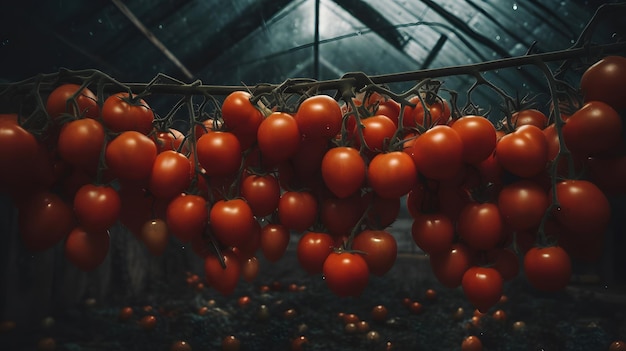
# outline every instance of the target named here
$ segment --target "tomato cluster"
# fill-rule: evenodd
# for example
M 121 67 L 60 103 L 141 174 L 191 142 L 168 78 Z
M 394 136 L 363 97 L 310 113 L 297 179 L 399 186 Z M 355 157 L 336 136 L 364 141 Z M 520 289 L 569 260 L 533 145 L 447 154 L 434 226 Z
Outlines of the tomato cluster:
M 240 90 L 227 95 L 210 118 L 195 118 L 189 130 L 176 130 L 171 124 L 155 120 L 155 113 L 141 96 L 119 93 L 97 99 L 87 86 L 62 84 L 46 97 L 47 128 L 35 136 L 20 115 L 0 115 L 0 163 L 8 165 L 0 175 L 1 190 L 12 195 L 19 210 L 20 235 L 26 249 L 40 252 L 64 241 L 66 258 L 81 269 L 93 270 L 105 259 L 109 246 L 109 230 L 117 221 L 125 226 L 155 255 L 163 254 L 171 238 L 190 245 L 205 262 L 206 282 L 225 295 L 233 292 L 241 275 L 254 280 L 259 250 L 272 263 L 282 258 L 293 232 L 300 233 L 296 252 L 301 267 L 310 274 L 323 274 L 329 289 L 339 296 L 357 296 L 367 287 L 369 275 L 384 275 L 393 267 L 398 250 L 395 237 L 386 230 L 397 218 L 404 201 L 413 221 L 411 233 L 416 245 L 429 256 L 434 275 L 445 287 L 461 287 L 470 301 L 483 312 L 500 300 L 503 283 L 517 276 L 522 268 L 529 282 L 539 290 L 556 291 L 567 285 L 571 274 L 571 259 L 594 260 L 599 257 L 610 215 L 608 196 L 625 193 L 626 157 L 622 127 L 626 58 L 609 56 L 586 70 L 581 81 L 581 105 L 558 120 L 535 109 L 519 108 L 495 123 L 483 116 L 451 113 L 458 110 L 433 90 L 419 90 L 407 100 L 399 102 L 383 92 L 358 93 L 338 101 L 326 95 L 303 95 L 294 105 L 287 97 L 271 103 Z

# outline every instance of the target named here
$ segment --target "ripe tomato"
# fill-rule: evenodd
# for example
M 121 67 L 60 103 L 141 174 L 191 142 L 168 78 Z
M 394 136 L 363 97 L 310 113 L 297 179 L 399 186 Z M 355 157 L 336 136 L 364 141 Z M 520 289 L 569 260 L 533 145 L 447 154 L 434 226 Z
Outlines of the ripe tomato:
M 135 131 L 146 135 L 152 131 L 152 125 L 154 118 L 154 114 L 148 105 L 143 99 L 139 99 L 126 93 L 117 93 L 108 97 L 104 102 L 102 109 L 102 119 L 105 126 L 114 132 Z
M 417 246 L 426 253 L 432 255 L 449 252 L 452 247 L 454 238 L 454 225 L 448 217 L 440 213 L 418 213 L 414 218 L 411 230 L 412 237 Z
M 417 171 L 414 163 L 409 155 L 401 151 L 395 151 L 387 153 L 379 154 L 372 159 L 367 170 L 367 179 L 372 188 L 377 195 L 384 198 L 399 198 L 407 193 L 414 187 L 417 182 Z
M 60 132 L 58 140 L 58 151 L 61 158 L 70 164 L 78 167 L 91 173 L 95 173 L 98 167 L 102 150 L 104 146 L 105 136 L 105 132 L 103 126 L 97 121 L 93 119 L 80 119 L 68 123 L 63 126 Z
M 262 217 L 270 215 L 276 210 L 280 196 L 280 187 L 277 178 L 271 174 L 264 175 L 249 175 L 244 178 L 241 185 L 241 195 L 247 202 L 255 216 Z
M 99 110 L 97 104 L 97 98 L 91 90 L 85 87 L 79 93 L 80 85 L 68 83 L 69 84 L 63 84 L 57 87 L 51 92 L 46 101 L 46 110 L 49 116 L 54 120 L 58 118 L 61 114 L 66 113 L 76 117 L 86 117 L 96 119 L 99 117 Z M 71 101 L 71 97 L 77 94 L 75 101 Z
M 365 253 L 363 257 L 367 264 L 370 273 L 378 276 L 382 276 L 390 270 L 395 263 L 397 256 L 397 243 L 395 237 L 387 231 L 381 230 L 365 230 L 356 235 L 352 243 L 352 249 L 360 251 Z
M 263 120 L 263 113 L 250 102 L 251 95 L 247 92 L 243 91 L 236 91 L 229 94 L 224 100 L 221 107 L 222 117 L 226 129 L 235 135 L 239 141 L 243 151 L 253 145 L 257 137 L 257 131 Z
M 47 192 L 40 192 L 21 200 L 18 204 L 18 226 L 20 235 L 23 243 L 27 250 L 34 252 L 40 252 L 48 249 L 59 243 L 62 239 L 68 235 L 75 225 L 72 209 L 58 196 L 53 193 Z
M 238 171 L 241 165 L 242 158 L 240 142 L 234 134 L 227 132 L 215 131 L 211 131 L 199 138 L 196 145 L 199 164 L 205 169 L 208 176 L 226 176 L 234 174 Z
M 383 115 L 388 117 L 394 124 L 397 129 L 398 123 L 398 119 L 400 111 L 400 105 L 396 102 L 392 100 L 383 100 L 379 102 L 378 107 L 375 112 L 376 115 Z
M 442 180 L 452 178 L 461 170 L 463 163 L 463 142 L 457 131 L 448 126 L 435 126 L 425 132 L 416 139 L 413 145 L 412 155 L 416 166 L 420 173 L 429 178 L 437 180 Z
M 258 146 L 264 158 L 268 159 L 270 163 L 279 163 L 287 160 L 296 154 L 300 145 L 301 137 L 297 122 L 290 114 L 282 112 L 274 112 L 264 119 L 258 128 L 257 135 Z
M 261 224 L 255 220 L 252 222 L 253 226 L 249 234 L 248 238 L 241 244 L 233 248 L 233 250 L 237 255 L 243 263 L 248 259 L 256 256 L 257 252 L 261 246 Z
M 368 151 L 374 154 L 385 150 L 396 131 L 397 127 L 389 117 L 382 115 L 374 115 L 374 116 L 363 118 L 361 119 L 362 127 L 363 141 L 364 141 Z M 357 128 L 361 128 L 361 127 L 355 124 L 353 132 L 355 147 L 357 148 L 361 148 L 361 140 Z
M 606 56 L 588 68 L 582 75 L 580 83 L 580 89 L 583 94 L 585 102 L 594 101 L 602 101 L 612 106 L 614 109 L 619 110 L 626 108 L 626 57 L 616 56 Z
M 366 174 L 366 167 L 365 162 L 357 150 L 350 147 L 336 147 L 328 150 L 322 159 L 321 170 L 323 180 L 330 191 L 336 196 L 340 198 L 346 198 L 356 193 L 364 183 Z
M 151 173 L 153 164 L 157 154 L 156 146 L 152 140 L 139 132 L 133 131 L 127 131 L 120 134 L 107 145 L 105 152 L 105 157 L 106 163 L 111 172 L 120 179 L 131 180 L 147 180 Z
M 166 214 L 166 222 L 172 234 L 183 242 L 189 242 L 195 237 L 201 235 L 207 225 L 209 217 L 206 200 L 202 197 L 197 195 L 182 194 L 172 199 L 167 207 Z
M 256 226 L 254 217 L 249 205 L 243 199 L 233 199 L 229 200 L 219 200 L 213 205 L 209 213 L 209 220 L 212 231 L 218 241 L 226 246 L 235 246 L 233 247 L 243 246 L 252 236 Z
M 499 272 L 495 268 L 487 267 L 480 267 L 476 266 L 468 269 L 464 274 L 462 280 L 462 286 L 464 294 L 468 299 L 480 312 L 485 313 L 501 299 L 503 287 L 503 279 Z
M 562 248 L 557 246 L 549 247 L 534 247 L 527 252 L 524 257 L 524 271 L 528 280 L 533 287 L 541 291 L 559 291 L 565 288 L 570 281 L 572 271 L 570 258 L 566 251 Z
M 496 157 L 501 166 L 513 174 L 522 177 L 533 177 L 545 170 L 548 158 L 548 143 L 541 129 L 533 125 L 526 125 L 520 127 L 513 132 L 502 137 L 498 142 L 496 146 Z
M 78 226 L 70 232 L 65 242 L 64 253 L 66 259 L 79 269 L 85 271 L 92 271 L 102 264 L 109 252 L 110 240 L 109 232 L 105 230 L 86 231 Z
M 304 139 L 315 139 L 322 138 L 327 140 L 335 137 L 339 132 L 341 128 L 342 118 L 342 113 L 339 104 L 331 97 L 327 95 L 316 95 L 307 98 L 301 103 L 294 117 L 298 125 L 298 127 Z
M 514 183 L 504 186 L 499 193 L 498 198 L 498 207 L 505 223 L 511 229 L 516 231 L 527 230 L 538 227 L 549 205 L 548 195 L 541 186 L 534 182 L 529 180 L 521 180 Z
M 483 346 L 481 341 L 478 337 L 474 336 L 467 336 L 463 341 L 461 345 L 461 350 L 464 351 L 481 351 L 483 350 Z
M 560 206 L 554 210 L 553 214 L 557 221 L 562 224 L 565 229 L 574 234 L 586 236 L 599 236 L 603 235 L 609 223 L 611 212 L 610 204 L 602 191 L 594 184 L 585 180 L 567 180 L 556 183 L 556 189 L 551 189 L 548 196 L 552 200 L 552 193 L 556 190 L 556 195 Z
M 455 130 L 461 139 L 463 144 L 463 161 L 467 163 L 474 164 L 480 163 L 491 155 L 495 149 L 497 140 L 495 127 L 489 120 L 481 116 L 469 115 L 460 118 L 453 123 L 451 128 Z
M 206 280 L 211 287 L 225 296 L 232 295 L 237 285 L 240 278 L 242 269 L 240 260 L 233 251 L 229 249 L 222 250 L 222 256 L 225 263 L 225 267 L 222 267 L 217 256 L 213 255 L 210 255 L 205 258 L 204 265 Z
M 369 279 L 369 271 L 367 263 L 361 254 L 343 251 L 341 252 L 331 252 L 323 263 L 323 273 L 326 284 L 333 293 L 340 297 L 359 296 L 367 286 Z
M 74 207 L 74 212 L 81 227 L 85 230 L 91 232 L 95 232 L 107 230 L 118 220 L 121 209 L 121 200 L 119 195 L 116 190 L 109 186 L 100 186 L 91 184 L 87 184 L 78 189 L 73 201 Z
M 320 210 L 320 220 L 330 234 L 337 237 L 349 235 L 363 214 L 360 195 L 354 194 L 347 198 L 341 199 L 330 196 L 324 198 L 321 203 Z
M 512 114 L 511 118 L 511 122 L 516 129 L 524 125 L 534 125 L 540 129 L 544 129 L 548 123 L 548 119 L 545 114 L 538 110 L 534 109 L 523 109 Z
M 318 211 L 316 198 L 309 192 L 303 191 L 286 191 L 281 195 L 278 205 L 278 216 L 281 224 L 282 224 L 289 229 L 299 232 L 304 231 L 315 223 Z
M 296 251 L 298 261 L 301 267 L 309 274 L 317 274 L 322 273 L 325 260 L 333 250 L 334 242 L 334 238 L 325 233 L 313 232 L 306 232 L 299 239 Z
M 567 147 L 573 154 L 580 154 L 585 156 L 609 151 L 618 146 L 621 139 L 622 131 L 622 121 L 619 114 L 611 107 L 606 103 L 598 101 L 590 101 L 572 115 L 566 122 L 562 130 L 562 134 Z
M 157 155 L 152 166 L 152 170 L 150 174 L 148 185 L 149 190 L 155 197 L 163 199 L 170 199 L 178 195 L 187 189 L 191 182 L 190 174 L 192 171 L 192 166 L 190 161 L 184 154 L 171 150 L 166 150 Z
M 282 258 L 286 251 L 290 240 L 290 236 L 289 230 L 280 224 L 270 224 L 272 223 L 266 225 L 262 228 L 260 233 L 261 241 L 261 249 L 265 258 L 270 262 L 275 262 Z
M 503 226 L 500 212 L 498 206 L 492 203 L 470 203 L 463 208 L 459 216 L 457 222 L 457 230 L 460 237 L 469 247 L 480 250 L 491 250 L 503 240 Z
M 18 182 L 24 177 L 26 172 L 30 166 L 29 164 L 38 152 L 38 144 L 36 138 L 29 132 L 10 119 L 2 119 L 0 122 L 0 162 L 3 168 L 0 174 L 0 181 L 13 183 Z
M 470 267 L 472 263 L 470 251 L 464 244 L 456 243 L 458 244 L 453 244 L 449 251 L 442 253 L 434 254 L 430 255 L 430 262 L 434 275 L 441 284 L 449 288 L 455 288 L 461 285 L 464 274 Z
M 182 153 L 188 153 L 187 141 L 184 147 L 181 148 L 181 145 L 185 138 L 185 137 L 178 129 L 170 128 L 166 131 L 158 131 L 153 135 L 153 139 L 157 147 L 157 153 L 160 153 L 164 151 L 169 150 L 178 151 Z
M 427 128 L 433 125 L 442 125 L 446 124 L 451 114 L 449 105 L 445 99 L 439 98 L 434 102 L 428 106 L 430 115 L 430 119 L 427 119 L 423 106 L 418 96 L 415 96 L 409 99 L 409 102 L 416 104 L 416 106 L 412 108 L 408 106 L 405 107 L 403 119 L 403 127 L 408 128 L 414 128 L 417 126 L 422 126 Z
M 259 262 L 256 257 L 250 257 L 242 262 L 242 272 L 241 274 L 244 279 L 248 282 L 253 282 L 256 278 L 258 276 L 259 270 Z
M 166 249 L 169 241 L 169 232 L 165 221 L 157 218 L 146 221 L 142 227 L 141 230 L 140 238 L 150 253 L 155 256 L 161 256 Z

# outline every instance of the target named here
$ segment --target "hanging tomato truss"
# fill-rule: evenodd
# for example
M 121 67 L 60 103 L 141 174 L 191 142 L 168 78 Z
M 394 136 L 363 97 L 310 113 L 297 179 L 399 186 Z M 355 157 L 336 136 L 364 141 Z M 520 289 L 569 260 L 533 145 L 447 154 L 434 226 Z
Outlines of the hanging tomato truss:
M 334 80 L 289 79 L 279 84 L 258 84 L 254 86 L 215 86 L 196 81 L 188 84 L 162 74 L 147 83 L 123 83 L 98 70 L 66 70 L 36 76 L 17 83 L 0 85 L 0 104 L 6 114 L 0 118 L 0 163 L 10 165 L 0 176 L 0 189 L 14 198 L 20 213 L 20 236 L 26 249 L 39 253 L 63 242 L 67 259 L 83 270 L 93 270 L 104 260 L 109 248 L 109 228 L 119 221 L 156 255 L 162 255 L 171 237 L 190 245 L 204 261 L 208 285 L 227 295 L 234 292 L 242 267 L 260 252 L 271 261 L 279 261 L 288 246 L 290 232 L 301 232 L 297 250 L 300 265 L 311 274 L 323 273 L 330 289 L 339 296 L 359 295 L 366 287 L 369 275 L 384 275 L 393 266 L 397 253 L 396 239 L 386 230 L 396 219 L 403 200 L 413 219 L 411 234 L 417 246 L 429 255 L 434 274 L 447 288 L 462 286 L 469 300 L 480 310 L 487 310 L 499 300 L 503 282 L 519 275 L 518 256 L 524 256 L 524 274 L 535 288 L 548 291 L 562 290 L 571 277 L 571 259 L 598 260 L 611 212 L 608 197 L 626 193 L 621 181 L 626 163 L 623 127 L 626 75 L 625 41 L 594 45 L 591 38 L 604 13 L 625 9 L 624 3 L 602 6 L 570 49 L 536 54 L 533 47 L 523 56 L 460 66 L 378 75 L 353 72 Z M 483 73 L 522 66 L 534 66 L 544 75 L 551 106 L 532 106 L 532 98 L 519 100 L 486 79 Z M 459 107 L 460 94 L 443 86 L 443 78 L 462 75 L 474 79 Z M 478 88 L 485 88 L 503 100 L 498 110 L 474 104 L 471 98 Z M 180 97 L 165 114 L 151 109 L 146 100 L 160 96 Z M 414 81 L 414 86 L 398 93 L 389 84 Z M 571 72 L 582 74 L 581 84 L 568 82 L 564 77 Z M 449 262 L 463 262 L 451 271 Z

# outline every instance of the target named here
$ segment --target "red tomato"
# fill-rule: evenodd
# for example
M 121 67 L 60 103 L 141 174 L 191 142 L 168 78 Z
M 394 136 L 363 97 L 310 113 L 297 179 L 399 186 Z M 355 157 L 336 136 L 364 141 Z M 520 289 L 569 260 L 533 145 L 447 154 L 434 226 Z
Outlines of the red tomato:
M 185 146 L 181 148 L 181 146 L 185 138 L 185 136 L 179 131 L 176 129 L 170 128 L 166 131 L 158 131 L 153 135 L 153 139 L 157 147 L 157 154 L 167 150 L 180 151 L 178 152 L 184 153 L 188 152 L 187 143 L 185 143 Z
M 244 178 L 241 185 L 241 195 L 247 202 L 255 216 L 262 217 L 270 215 L 276 210 L 280 196 L 280 187 L 277 179 L 272 174 L 268 174 L 264 175 L 249 175 Z
M 2 172 L 0 172 L 0 181 L 5 182 L 9 182 L 10 184 L 19 183 L 29 169 L 31 160 L 34 158 L 38 151 L 38 144 L 33 134 L 21 127 L 16 123 L 9 119 L 2 119 L 0 122 L 0 164 L 2 164 Z
M 330 191 L 336 196 L 340 198 L 346 198 L 356 193 L 364 183 L 366 174 L 366 167 L 365 162 L 357 150 L 350 147 L 336 147 L 328 150 L 322 159 L 321 170 L 323 180 Z
M 60 85 L 53 90 L 48 97 L 46 103 L 46 110 L 48 114 L 53 120 L 58 118 L 61 114 L 66 113 L 76 117 L 86 117 L 96 119 L 99 117 L 99 110 L 97 104 L 97 98 L 93 92 L 86 87 L 79 91 L 80 85 L 68 83 Z M 75 94 L 76 96 L 74 100 L 71 99 Z
M 121 209 L 121 200 L 117 191 L 109 186 L 100 186 L 91 184 L 87 184 L 78 189 L 73 201 L 74 207 L 74 212 L 81 227 L 87 231 L 91 232 L 95 232 L 107 230 L 116 223 L 119 217 Z
M 184 154 L 171 150 L 166 150 L 157 155 L 152 166 L 152 170 L 150 174 L 148 185 L 149 190 L 155 197 L 165 199 L 170 199 L 178 195 L 187 189 L 191 182 L 190 174 L 192 171 L 192 166 L 190 161 Z
M 553 212 L 553 214 L 557 221 L 563 225 L 569 232 L 585 236 L 599 236 L 603 235 L 608 226 L 611 214 L 611 207 L 604 193 L 594 184 L 585 180 L 567 180 L 556 183 L 556 189 L 550 189 L 549 198 L 552 199 L 552 194 L 555 190 L 559 205 Z
M 244 279 L 248 282 L 253 282 L 256 278 L 258 276 L 259 270 L 259 263 L 256 257 L 251 257 L 247 259 L 242 263 L 242 270 L 241 274 Z
M 389 117 L 382 115 L 376 115 L 361 119 L 362 126 L 355 125 L 353 132 L 353 135 L 356 148 L 361 148 L 361 138 L 358 132 L 358 128 L 362 128 L 363 140 L 368 150 L 375 154 L 387 150 L 387 146 L 388 146 L 397 129 L 397 127 Z
M 511 229 L 516 231 L 527 230 L 538 227 L 549 205 L 548 195 L 541 186 L 534 182 L 529 180 L 521 180 L 514 183 L 504 186 L 501 190 L 498 196 L 498 207 L 504 221 Z
M 430 255 L 430 262 L 434 275 L 441 284 L 449 288 L 455 288 L 461 285 L 464 274 L 471 266 L 471 255 L 469 249 L 463 244 L 458 243 L 452 245 L 451 249 L 447 252 Z
M 296 120 L 289 114 L 281 112 L 274 112 L 264 119 L 258 128 L 257 135 L 258 146 L 264 158 L 269 159 L 271 163 L 279 163 L 287 160 L 296 154 L 300 145 L 301 136 Z
M 352 196 L 347 198 L 341 199 L 329 196 L 324 198 L 320 207 L 320 219 L 322 223 L 331 235 L 338 236 L 345 236 L 349 235 L 363 214 L 361 200 L 357 193 Z
M 260 233 L 261 239 L 261 249 L 265 258 L 270 262 L 275 262 L 284 256 L 290 240 L 291 234 L 290 236 L 289 230 L 280 224 L 267 224 L 262 228 Z
M 511 122 L 515 129 L 516 129 L 524 125 L 534 125 L 540 129 L 544 129 L 548 123 L 548 119 L 545 114 L 538 110 L 534 109 L 523 109 L 512 114 L 511 118 Z
M 476 164 L 481 162 L 489 157 L 495 149 L 497 140 L 495 127 L 487 118 L 480 116 L 469 115 L 460 118 L 453 123 L 451 127 L 457 132 L 463 143 L 463 161 L 467 163 Z
M 233 251 L 237 254 L 241 261 L 244 262 L 248 259 L 252 257 L 256 256 L 257 252 L 261 247 L 261 225 L 257 220 L 252 221 L 253 227 L 249 234 L 248 238 L 241 244 L 236 247 L 233 247 Z
M 206 280 L 211 287 L 225 296 L 232 295 L 238 283 L 242 269 L 240 260 L 232 250 L 227 249 L 222 251 L 222 256 L 225 263 L 225 267 L 222 267 L 217 256 L 213 255 L 210 255 L 205 258 L 204 265 Z
M 196 145 L 199 164 L 205 169 L 208 176 L 226 176 L 234 174 L 239 170 L 242 160 L 241 148 L 240 143 L 233 133 L 216 131 L 207 133 L 199 138 Z
M 236 247 L 244 245 L 251 237 L 256 227 L 256 222 L 249 205 L 243 199 L 233 199 L 231 200 L 220 200 L 215 203 L 210 210 L 209 217 L 210 225 L 213 233 L 218 241 L 226 246 L 232 246 Z
M 93 119 L 80 119 L 68 123 L 63 126 L 60 132 L 58 140 L 58 149 L 60 157 L 70 164 L 78 167 L 91 173 L 95 173 L 99 165 L 100 157 L 105 140 L 105 134 L 103 126 L 97 121 Z
M 412 237 L 416 245 L 426 253 L 433 255 L 449 252 L 452 247 L 454 238 L 454 225 L 448 217 L 440 213 L 420 213 L 413 217 L 414 218 L 411 230 Z
M 517 129 L 513 132 L 502 137 L 498 142 L 496 146 L 496 157 L 501 166 L 513 174 L 522 177 L 533 177 L 545 170 L 548 159 L 548 143 L 541 129 L 533 125 L 525 125 Z
M 395 237 L 387 231 L 381 230 L 365 230 L 356 235 L 352 243 L 352 249 L 365 253 L 363 256 L 367 264 L 370 273 L 378 276 L 382 276 L 388 272 L 394 265 L 397 257 L 397 243 Z
M 282 224 L 289 229 L 299 232 L 304 231 L 315 223 L 318 211 L 316 198 L 309 192 L 286 191 L 281 195 L 278 205 L 278 216 L 281 224 Z
M 303 138 L 308 139 L 319 139 L 317 138 L 329 139 L 334 138 L 339 132 L 341 128 L 342 118 L 342 114 L 340 106 L 332 97 L 325 95 L 316 95 L 307 98 L 301 103 L 294 117 L 295 118 Z
M 619 110 L 626 108 L 626 58 L 619 56 L 606 56 L 591 66 L 583 73 L 580 83 L 580 89 L 583 94 L 585 102 L 594 101 L 602 101 L 612 106 L 614 109 Z
M 563 248 L 556 246 L 550 247 L 534 247 L 527 252 L 524 257 L 524 271 L 528 280 L 533 287 L 541 291 L 559 291 L 565 288 L 570 281 L 572 271 L 570 257 Z
M 169 241 L 169 234 L 167 225 L 163 219 L 152 219 L 145 222 L 141 229 L 141 233 L 140 238 L 150 253 L 155 256 L 161 256 L 166 249 Z
M 40 192 L 18 202 L 18 228 L 23 243 L 26 249 L 32 252 L 40 252 L 48 249 L 54 246 L 67 236 L 74 227 L 75 224 L 72 209 L 58 196 L 49 192 Z
M 463 341 L 461 345 L 461 350 L 464 351 L 481 351 L 483 350 L 483 346 L 481 341 L 478 337 L 474 336 L 467 336 Z
M 105 153 L 106 164 L 113 174 L 121 179 L 130 180 L 147 180 L 151 173 L 154 161 L 157 155 L 156 146 L 152 140 L 146 136 L 136 131 L 127 131 L 120 134 L 107 145 Z
M 407 154 L 401 151 L 395 151 L 376 155 L 371 161 L 367 170 L 368 181 L 375 193 L 379 196 L 385 198 L 399 198 L 407 193 L 414 187 L 417 182 L 417 171 L 411 157 Z
M 308 274 L 317 274 L 322 273 L 325 260 L 333 250 L 334 240 L 331 236 L 325 233 L 311 232 L 306 232 L 299 239 L 296 251 L 299 264 Z
M 492 203 L 470 203 L 463 208 L 457 221 L 457 230 L 460 237 L 469 247 L 480 250 L 490 250 L 497 246 L 503 239 L 503 226 L 500 212 L 498 206 Z
M 461 170 L 463 163 L 463 142 L 457 131 L 448 126 L 435 126 L 425 132 L 416 139 L 413 145 L 412 155 L 416 166 L 420 173 L 429 178 L 437 180 L 449 179 L 453 177 Z
M 84 271 L 92 271 L 102 264 L 106 257 L 109 251 L 110 241 L 109 232 L 105 230 L 86 231 L 79 227 L 70 232 L 65 242 L 64 250 L 64 254 L 68 261 L 78 268 Z
M 503 279 L 499 272 L 495 268 L 485 267 L 479 267 L 475 266 L 468 269 L 464 274 L 462 280 L 462 286 L 464 294 L 468 299 L 480 312 L 485 313 L 500 300 L 503 289 Z
M 224 100 L 221 108 L 222 118 L 224 122 L 225 128 L 231 132 L 236 136 L 240 143 L 242 150 L 246 150 L 253 145 L 257 137 L 257 131 L 263 120 L 263 113 L 253 105 L 250 100 L 251 96 L 248 92 L 242 91 L 236 91 L 229 94 Z
M 110 96 L 105 100 L 102 109 L 102 118 L 104 125 L 114 132 L 135 131 L 146 135 L 152 131 L 153 126 L 154 114 L 148 105 L 143 99 L 139 99 L 126 93 L 118 93 Z
M 378 108 L 376 110 L 374 114 L 387 116 L 394 124 L 397 129 L 398 123 L 398 119 L 400 111 L 400 105 L 396 102 L 392 100 L 384 100 L 379 102 Z
M 202 235 L 206 227 L 209 217 L 206 200 L 200 196 L 196 195 L 182 194 L 172 199 L 167 207 L 166 216 L 166 220 L 168 227 L 173 235 L 183 242 L 190 242 L 194 237 Z
M 609 151 L 618 146 L 621 139 L 622 131 L 622 121 L 619 114 L 610 106 L 604 102 L 596 101 L 590 101 L 572 115 L 566 122 L 562 129 L 562 134 L 567 147 L 573 154 L 590 155 Z
M 333 293 L 340 297 L 359 296 L 367 286 L 369 279 L 369 271 L 367 263 L 361 254 L 342 251 L 344 252 L 331 252 L 323 263 L 323 272 L 326 284 Z
M 446 124 L 451 114 L 449 105 L 445 99 L 439 98 L 434 102 L 428 106 L 430 117 L 427 118 L 422 104 L 418 96 L 414 96 L 408 101 L 417 105 L 413 108 L 406 106 L 404 112 L 403 121 L 402 125 L 406 128 L 414 128 L 417 126 L 422 126 L 427 128 L 433 125 L 439 124 L 440 125 Z

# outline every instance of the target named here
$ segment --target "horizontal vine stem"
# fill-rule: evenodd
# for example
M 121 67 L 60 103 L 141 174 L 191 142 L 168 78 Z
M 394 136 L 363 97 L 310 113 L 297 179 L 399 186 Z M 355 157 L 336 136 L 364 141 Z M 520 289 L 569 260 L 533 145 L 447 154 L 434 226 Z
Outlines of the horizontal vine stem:
M 370 82 L 377 84 L 382 84 L 415 81 L 432 78 L 460 75 L 469 75 L 481 72 L 527 65 L 531 65 L 539 60 L 546 62 L 561 61 L 589 55 L 594 55 L 616 53 L 626 49 L 626 42 L 617 42 L 608 44 L 592 45 L 585 47 L 564 49 L 564 50 L 506 58 L 478 63 L 388 74 L 368 76 Z M 265 84 L 254 86 L 227 86 L 192 84 L 161 84 L 157 83 L 149 86 L 150 93 L 157 94 L 202 95 L 227 95 L 234 91 L 243 90 L 250 90 L 254 93 L 269 93 L 281 84 Z M 346 77 L 330 80 L 303 82 L 297 82 L 285 88 L 285 92 L 298 93 L 313 88 L 320 90 L 340 90 L 347 85 L 359 88 L 365 86 L 366 82 L 361 82 L 356 78 L 365 74 L 347 73 Z M 123 83 L 134 93 L 144 92 L 149 85 L 146 83 Z M 16 91 L 27 93 L 32 88 L 32 84 L 21 84 Z M 119 92 L 119 86 L 112 84 L 107 84 L 104 89 L 108 92 Z M 0 92 L 9 87 L 16 83 L 2 83 L 0 87 Z M 55 86 L 42 83 L 40 89 L 52 90 Z

